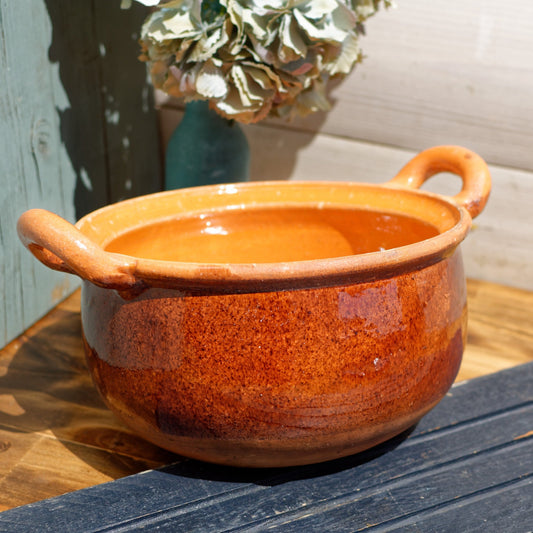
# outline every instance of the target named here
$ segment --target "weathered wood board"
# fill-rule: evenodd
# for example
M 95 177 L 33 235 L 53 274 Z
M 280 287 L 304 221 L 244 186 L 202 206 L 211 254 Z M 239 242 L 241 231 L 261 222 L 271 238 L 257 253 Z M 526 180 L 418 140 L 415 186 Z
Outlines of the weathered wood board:
M 317 116 L 294 125 L 298 128 L 417 150 L 436 144 L 460 144 L 480 153 L 490 163 L 533 171 L 533 98 L 533 62 L 530 57 L 533 47 L 533 2 L 521 0 L 509 4 L 496 0 L 465 0 L 461 2 L 442 0 L 397 0 L 395 9 L 383 10 L 366 23 L 367 34 L 361 44 L 367 57 L 348 79 L 334 90 L 335 105 L 333 111 L 322 117 Z
M 4 345 L 45 313 L 77 286 L 76 278 L 48 271 L 23 249 L 16 235 L 15 227 L 18 216 L 30 207 L 46 208 L 72 221 L 95 208 L 123 198 L 161 189 L 160 154 L 156 120 L 144 66 L 138 60 L 137 34 L 147 10 L 139 4 L 129 11 L 120 10 L 120 1 L 95 0 L 76 2 L 65 0 L 0 0 L 0 346 Z

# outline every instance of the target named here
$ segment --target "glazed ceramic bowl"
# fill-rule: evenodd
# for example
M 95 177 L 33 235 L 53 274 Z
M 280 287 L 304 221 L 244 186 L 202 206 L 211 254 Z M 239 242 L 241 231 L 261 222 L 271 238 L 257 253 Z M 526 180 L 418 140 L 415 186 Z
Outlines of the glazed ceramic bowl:
M 47 211 L 28 210 L 19 220 L 20 238 L 39 260 L 54 269 L 74 273 L 82 277 L 82 326 L 88 364 L 93 380 L 111 410 L 144 438 L 181 455 L 224 464 L 244 466 L 281 466 L 320 462 L 355 453 L 387 440 L 412 426 L 446 394 L 458 371 L 465 342 L 467 316 L 465 281 L 459 245 L 488 198 L 490 183 L 489 171 L 480 157 L 462 147 L 435 147 L 419 154 L 391 181 L 383 185 L 325 182 L 265 182 L 192 188 L 141 197 L 106 207 L 87 215 L 74 226 Z M 427 178 L 441 170 L 461 175 L 464 187 L 456 197 L 445 197 L 417 190 Z

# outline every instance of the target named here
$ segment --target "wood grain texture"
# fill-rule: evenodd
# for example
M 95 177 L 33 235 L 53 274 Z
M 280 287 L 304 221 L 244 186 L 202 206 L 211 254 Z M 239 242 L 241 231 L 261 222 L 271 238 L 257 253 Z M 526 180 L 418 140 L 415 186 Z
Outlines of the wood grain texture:
M 533 296 L 533 292 L 530 292 L 474 280 L 468 280 L 468 295 L 469 317 L 467 347 L 458 378 L 461 381 L 515 366 L 533 360 Z
M 146 66 L 139 61 L 140 46 L 138 40 L 142 24 L 149 10 L 135 1 L 129 10 L 120 10 L 120 2 L 109 2 L 109 0 L 93 0 L 92 17 L 96 39 L 101 58 L 99 62 L 102 99 L 103 128 L 106 141 L 105 159 L 107 167 L 106 180 L 109 197 L 108 203 L 161 190 L 163 185 L 160 159 L 161 153 L 158 131 L 157 117 L 153 105 L 153 89 L 147 81 Z
M 145 68 L 137 59 L 138 52 L 137 33 L 147 11 L 139 3 L 130 11 L 120 11 L 120 2 L 96 0 L 75 4 L 67 0 L 10 1 L 0 0 L 0 7 L 0 170 L 0 347 L 32 324 L 78 285 L 74 278 L 55 273 L 41 266 L 23 249 L 16 235 L 15 227 L 18 216 L 28 208 L 39 207 L 51 210 L 72 221 L 91 210 L 122 198 L 161 189 L 160 162 L 156 117 L 151 104 L 151 90 L 146 81 Z
M 57 110 L 69 106 L 66 97 L 62 91 L 56 67 L 50 63 L 47 54 L 52 32 L 51 24 L 43 2 L 32 3 L 24 1 L 14 3 L 2 1 L 0 5 L 0 72 L 2 79 L 0 88 L 0 181 L 0 347 L 29 325 L 64 297 L 76 284 L 75 280 L 51 272 L 32 261 L 20 244 L 16 235 L 15 224 L 19 214 L 28 206 L 40 204 L 64 214 L 69 219 L 74 219 L 74 206 L 71 199 L 74 191 L 74 177 L 72 172 L 65 172 L 68 166 L 68 157 L 62 144 Z
M 24 334 L 0 351 L 0 509 L 6 509 L 58 495 L 174 462 L 179 458 L 142 440 L 116 420 L 100 399 L 90 379 L 85 363 L 81 338 L 79 310 L 79 293 L 76 292 Z M 533 303 L 533 293 L 478 281 L 469 281 L 469 335 L 462 366 L 457 381 L 462 382 L 533 360 L 533 316 L 527 311 Z M 437 423 L 432 410 L 423 420 L 421 427 L 430 427 Z M 457 405 L 455 416 L 463 416 L 465 407 Z M 511 399 L 515 393 L 510 389 L 508 394 Z
M 299 126 L 326 133 L 417 150 L 433 145 L 450 144 L 464 145 L 479 153 L 490 163 L 533 171 L 531 148 L 533 141 L 533 101 L 530 96 L 533 85 L 533 63 L 530 58 L 533 41 L 533 3 L 524 0 L 505 8 L 496 0 L 468 0 L 455 4 L 442 0 L 400 0 L 396 9 L 381 12 L 367 22 L 367 35 L 361 43 L 367 58 L 335 92 L 336 106 L 325 118 L 315 117 Z
M 79 311 L 79 294 L 75 293 L 22 336 L 5 347 L 0 358 L 0 476 L 0 509 L 12 507 L 24 500 L 33 501 L 50 496 L 50 490 L 59 494 L 120 477 L 166 463 L 176 457 L 137 437 L 119 423 L 104 405 L 93 386 L 85 365 L 81 335 Z
M 533 412 L 533 363 L 453 387 L 445 399 L 410 432 L 361 454 L 326 463 L 286 469 L 244 470 L 186 461 L 10 511 L 0 514 L 0 531 L 52 531 L 135 531 L 142 530 L 203 532 L 212 531 L 361 531 L 527 531 L 531 522 L 530 500 L 533 495 L 533 438 L 528 430 Z

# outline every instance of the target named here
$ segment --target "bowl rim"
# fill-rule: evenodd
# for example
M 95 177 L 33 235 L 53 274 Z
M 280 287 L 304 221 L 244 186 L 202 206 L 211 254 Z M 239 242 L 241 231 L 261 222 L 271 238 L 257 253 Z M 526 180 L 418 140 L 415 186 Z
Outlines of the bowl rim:
M 155 193 L 118 202 L 89 213 L 76 223 L 77 229 L 104 248 L 111 241 L 124 233 L 151 223 L 165 220 L 165 214 L 156 218 L 146 218 L 152 213 L 164 206 L 163 213 L 171 213 L 173 208 L 188 215 L 204 210 L 274 206 L 278 207 L 298 205 L 315 206 L 341 205 L 384 211 L 370 203 L 363 205 L 356 202 L 358 197 L 385 202 L 393 200 L 397 203 L 389 211 L 414 217 L 434 225 L 439 231 L 438 235 L 415 243 L 382 251 L 340 257 L 273 263 L 201 263 L 148 259 L 109 252 L 105 253 L 128 263 L 131 272 L 142 286 L 180 289 L 187 291 L 238 292 L 282 290 L 344 285 L 365 281 L 375 281 L 429 266 L 451 255 L 466 236 L 472 224 L 469 211 L 449 198 L 438 194 L 391 184 L 372 184 L 356 182 L 316 181 L 263 181 L 232 184 L 212 185 Z M 339 201 L 343 194 L 355 196 L 344 202 Z M 198 209 L 187 210 L 187 202 Z M 131 222 L 134 214 L 137 222 Z

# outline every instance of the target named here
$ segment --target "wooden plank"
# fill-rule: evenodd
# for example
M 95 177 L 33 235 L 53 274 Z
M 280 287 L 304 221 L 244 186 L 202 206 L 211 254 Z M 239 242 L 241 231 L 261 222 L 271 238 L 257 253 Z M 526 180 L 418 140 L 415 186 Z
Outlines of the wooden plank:
M 76 4 L 67 0 L 49 0 L 9 2 L 2 0 L 0 4 L 0 142 L 3 148 L 0 166 L 0 347 L 4 345 L 32 324 L 78 286 L 76 278 L 55 273 L 41 265 L 23 249 L 16 235 L 15 227 L 18 216 L 28 208 L 39 207 L 51 210 L 71 221 L 96 208 L 121 198 L 158 190 L 161 182 L 157 127 L 144 65 L 137 61 L 138 45 L 135 38 L 147 9 L 138 4 L 130 11 L 121 11 L 118 1 L 93 0 Z
M 95 32 L 101 59 L 100 63 L 103 115 L 105 119 L 103 125 L 106 142 L 106 158 L 108 187 L 111 202 L 162 190 L 162 171 L 160 159 L 161 154 L 158 131 L 157 117 L 153 109 L 153 89 L 147 82 L 146 65 L 139 61 L 140 47 L 138 42 L 141 26 L 148 13 L 147 9 L 135 1 L 129 10 L 121 10 L 119 1 L 93 0 L 94 5 L 93 12 Z
M 530 311 L 533 307 L 533 292 L 529 292 L 499 285 L 473 280 L 469 280 L 467 285 L 469 313 L 467 346 L 458 378 L 460 381 L 491 373 L 505 368 L 509 368 L 533 359 L 533 315 Z
M 79 310 L 79 293 L 74 294 L 51 313 L 28 330 L 25 335 L 5 347 L 0 354 L 0 510 L 97 484 L 159 466 L 176 460 L 176 456 L 143 440 L 119 423 L 104 405 L 91 381 L 84 360 Z
M 54 69 L 58 78 L 56 83 L 63 98 L 63 104 L 57 114 L 56 126 L 60 135 L 60 148 L 68 160 L 64 167 L 70 180 L 74 180 L 73 187 L 65 200 L 69 204 L 74 203 L 75 219 L 79 218 L 84 214 L 109 202 L 109 197 L 105 156 L 106 148 L 106 141 L 102 127 L 102 101 L 99 48 L 95 37 L 92 2 L 84 2 L 82 6 L 77 6 L 65 0 L 44 0 L 50 32 L 49 42 L 44 42 L 40 50 L 45 58 L 49 58 L 50 64 L 45 66 Z M 32 206 L 36 207 L 46 199 L 40 199 Z M 22 26 L 23 19 L 17 23 Z
M 439 424 L 432 429 L 418 428 L 407 438 L 399 438 L 362 454 L 320 465 L 276 470 L 248 470 L 211 466 L 193 461 L 127 478 L 0 514 L 0 527 L 10 531 L 48 531 L 109 529 L 127 531 L 149 528 L 165 531 L 210 531 L 233 530 L 260 531 L 282 527 L 284 531 L 325 530 L 351 531 L 380 523 L 384 530 L 420 515 L 424 519 L 439 509 L 469 506 L 474 516 L 478 516 L 476 503 L 486 506 L 485 499 L 498 494 L 505 496 L 515 488 L 529 490 L 533 467 L 532 461 L 533 441 L 529 428 L 533 406 L 533 363 L 476 380 L 456 388 L 440 405 Z M 516 510 L 517 517 L 524 516 L 524 504 L 507 506 L 499 521 L 505 526 L 511 525 Z M 458 400 L 469 407 L 459 412 L 456 408 Z
M 529 477 L 523 480 L 497 487 L 480 495 L 473 495 L 458 501 L 450 502 L 446 505 L 436 507 L 422 516 L 412 517 L 386 525 L 384 531 L 404 531 L 408 528 L 420 531 L 463 531 L 474 532 L 531 531 L 530 526 L 533 520 L 531 505 L 533 498 L 533 484 Z M 509 508 L 513 509 L 512 520 L 507 513 Z
M 160 154 L 155 113 L 152 108 L 152 89 L 146 81 L 145 66 L 138 60 L 139 48 L 137 40 L 142 22 L 149 11 L 137 2 L 130 10 L 120 10 L 120 3 L 103 0 L 92 0 L 79 6 L 65 0 L 45 0 L 53 31 L 49 58 L 58 65 L 62 88 L 70 105 L 60 114 L 62 139 L 68 152 L 69 158 L 76 175 L 76 186 L 74 197 L 77 218 L 104 205 L 124 198 L 161 190 Z
M 533 451 L 533 439 L 524 444 L 473 455 L 466 460 L 442 468 L 429 471 L 415 478 L 385 485 L 371 495 L 352 494 L 340 500 L 328 501 L 318 508 L 309 509 L 289 517 L 277 517 L 247 530 L 258 531 L 267 526 L 270 531 L 282 530 L 288 532 L 314 530 L 348 532 L 358 530 L 374 529 L 378 531 L 389 531 L 396 526 L 415 525 L 418 521 L 418 514 L 434 514 L 435 507 L 449 507 L 453 517 L 453 509 L 460 506 L 463 499 L 468 502 L 481 492 L 491 496 L 493 492 L 503 494 L 510 485 L 524 486 L 530 494 L 533 481 L 531 477 L 524 483 L 520 483 L 522 476 L 532 475 L 530 458 Z M 514 506 L 500 510 L 499 517 L 505 526 L 504 531 L 516 524 L 515 520 L 524 516 L 524 503 L 519 506 L 519 516 L 514 516 Z M 473 510 L 478 520 L 471 520 L 481 531 L 486 525 L 476 506 Z M 439 525 L 452 529 L 449 523 L 440 521 Z M 477 498 L 483 503 L 483 498 Z
M 506 9 L 496 0 L 468 0 L 455 7 L 445 0 L 409 0 L 400 2 L 396 9 L 381 13 L 367 22 L 367 35 L 362 44 L 368 59 L 334 93 L 336 101 L 335 109 L 323 119 L 304 127 L 323 132 L 418 150 L 432 145 L 453 143 L 468 146 L 482 155 L 490 163 L 524 169 L 533 170 L 533 161 L 530 148 L 533 142 L 533 103 L 530 97 L 533 84 L 533 64 L 530 60 L 530 51 L 533 47 L 533 35 L 530 30 L 533 20 L 533 4 L 523 0 Z
M 61 494 L 85 488 L 88 483 L 92 485 L 106 482 L 151 468 L 158 467 L 160 463 L 132 457 L 128 455 L 103 449 L 101 445 L 97 446 L 82 445 L 74 441 L 60 438 L 53 431 L 33 433 L 18 430 L 0 425 L 0 446 L 2 450 L 0 457 L 0 468 L 3 473 L 0 477 L 0 511 L 15 507 L 23 501 L 30 503 L 50 497 L 50 485 L 53 484 L 55 494 Z M 121 433 L 116 433 L 112 436 L 118 443 L 121 437 Z
M 47 57 L 52 31 L 44 3 L 24 0 L 19 2 L 0 2 L 0 70 L 2 77 L 0 93 L 0 142 L 2 149 L 0 166 L 0 346 L 18 334 L 69 293 L 77 284 L 74 279 L 49 271 L 31 259 L 18 240 L 15 229 L 16 220 L 20 213 L 30 205 L 40 205 L 59 212 L 71 220 L 75 217 L 71 198 L 74 188 L 74 175 L 65 171 L 68 161 L 61 139 L 58 113 L 68 105 L 65 95 L 59 90 L 60 84 L 58 70 Z M 36 288 L 38 278 L 42 284 L 40 290 Z

